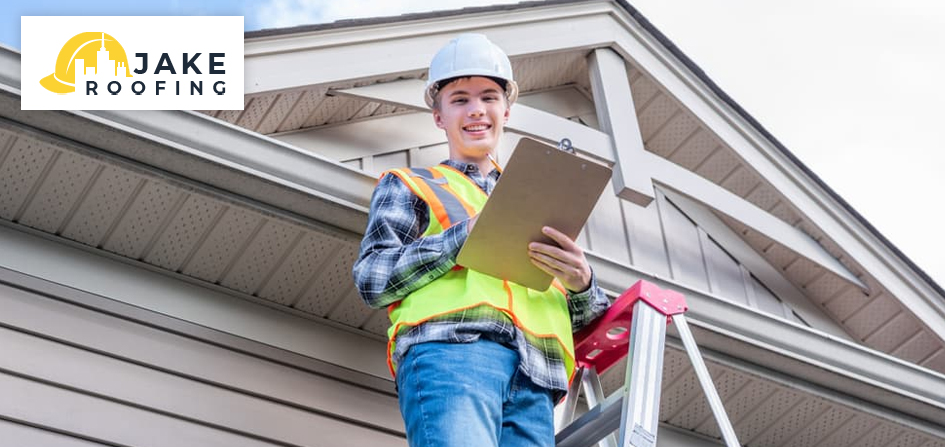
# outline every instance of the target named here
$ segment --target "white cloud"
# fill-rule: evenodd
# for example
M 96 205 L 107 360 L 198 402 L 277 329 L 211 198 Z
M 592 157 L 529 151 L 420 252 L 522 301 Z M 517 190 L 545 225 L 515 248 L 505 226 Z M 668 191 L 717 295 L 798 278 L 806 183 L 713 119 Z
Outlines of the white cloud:
M 276 28 L 306 24 L 327 23 L 339 20 L 353 18 L 394 16 L 409 13 L 455 9 L 474 6 L 485 6 L 497 4 L 517 3 L 519 0 L 441 0 L 433 2 L 426 0 L 269 0 L 256 8 L 255 12 L 258 28 Z

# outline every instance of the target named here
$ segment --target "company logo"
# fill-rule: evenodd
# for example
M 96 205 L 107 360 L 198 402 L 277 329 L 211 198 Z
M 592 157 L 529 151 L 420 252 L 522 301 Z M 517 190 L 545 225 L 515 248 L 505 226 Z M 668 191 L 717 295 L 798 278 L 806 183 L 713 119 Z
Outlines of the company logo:
M 33 17 L 23 16 L 21 20 L 21 109 L 26 110 L 241 110 L 243 106 L 243 17 Z
M 84 85 L 86 77 L 95 76 L 99 78 L 132 77 L 128 64 L 128 60 L 124 49 L 119 42 L 110 35 L 105 33 L 85 32 L 76 35 L 67 41 L 60 50 L 56 62 L 54 72 L 40 81 L 41 85 L 52 93 L 65 94 L 74 92 L 76 85 Z

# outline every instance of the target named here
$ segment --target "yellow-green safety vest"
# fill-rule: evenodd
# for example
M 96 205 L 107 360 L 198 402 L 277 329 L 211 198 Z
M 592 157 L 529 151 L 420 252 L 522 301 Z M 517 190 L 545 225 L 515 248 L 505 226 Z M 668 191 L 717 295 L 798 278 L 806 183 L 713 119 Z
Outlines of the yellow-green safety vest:
M 546 291 L 534 290 L 510 281 L 500 279 L 456 265 L 452 270 L 388 307 L 389 315 L 392 324 L 388 332 L 388 365 L 392 375 L 396 375 L 396 366 L 392 361 L 397 334 L 433 318 L 481 306 L 492 306 L 507 315 L 519 329 L 532 336 L 556 340 L 570 381 L 574 371 L 574 347 L 566 291 L 556 279 Z M 441 165 L 430 168 L 406 168 L 387 170 L 380 176 L 395 175 L 428 205 L 431 218 L 422 236 L 434 235 L 480 212 L 488 197 L 472 180 L 462 173 L 447 165 Z

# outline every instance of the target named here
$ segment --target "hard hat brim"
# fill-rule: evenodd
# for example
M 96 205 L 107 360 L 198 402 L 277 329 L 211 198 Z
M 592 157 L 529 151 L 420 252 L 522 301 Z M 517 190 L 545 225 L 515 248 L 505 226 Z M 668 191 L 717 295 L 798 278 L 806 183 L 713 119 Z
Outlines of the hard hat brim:
M 508 100 L 509 106 L 513 105 L 517 99 L 519 91 L 517 83 L 513 80 L 505 80 L 506 84 L 505 89 L 505 93 Z M 428 82 L 424 94 L 424 99 L 427 105 L 430 109 L 434 109 L 434 102 L 438 87 L 437 83 L 432 82 Z M 451 79 L 461 77 L 473 77 L 477 76 L 495 79 L 495 76 L 487 74 L 482 74 L 477 71 L 472 71 L 466 72 L 458 71 L 455 76 L 448 76 L 443 79 Z
M 64 84 L 59 81 L 55 78 L 55 74 L 54 73 L 40 80 L 40 84 L 49 91 L 60 94 L 71 93 L 75 91 L 75 87 L 70 85 Z

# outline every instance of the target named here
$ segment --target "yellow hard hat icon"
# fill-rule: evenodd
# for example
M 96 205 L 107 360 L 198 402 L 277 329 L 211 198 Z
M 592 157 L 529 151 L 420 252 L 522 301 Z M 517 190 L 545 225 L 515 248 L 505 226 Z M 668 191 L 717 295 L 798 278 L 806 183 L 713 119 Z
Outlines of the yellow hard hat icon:
M 126 77 L 132 77 L 125 51 L 119 42 L 107 33 L 99 32 L 83 32 L 69 39 L 62 47 L 57 58 L 54 73 L 42 79 L 40 83 L 43 87 L 52 92 L 62 94 L 75 92 L 76 62 L 77 58 L 83 60 L 85 67 L 96 67 L 97 73 L 101 74 L 106 70 L 115 70 L 114 76 L 121 76 L 120 70 L 124 70 Z M 98 51 L 106 51 L 108 56 L 106 60 L 118 62 L 112 67 L 98 67 Z

